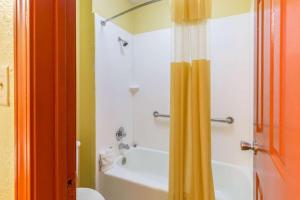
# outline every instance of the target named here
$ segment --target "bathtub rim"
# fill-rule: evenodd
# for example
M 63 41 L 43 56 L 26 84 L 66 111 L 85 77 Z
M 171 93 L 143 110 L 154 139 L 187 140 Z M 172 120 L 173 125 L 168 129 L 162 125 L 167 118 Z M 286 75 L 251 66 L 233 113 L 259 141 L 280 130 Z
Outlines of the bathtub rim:
M 153 152 L 158 153 L 165 155 L 169 155 L 169 152 L 140 146 L 134 147 L 131 146 L 131 148 L 125 152 L 124 151 L 124 155 L 119 155 L 114 159 L 114 163 L 112 168 L 104 172 L 100 172 L 107 176 L 109 176 L 120 179 L 124 181 L 136 184 L 147 188 L 165 192 L 168 192 L 168 183 L 166 186 L 150 184 L 148 183 L 148 184 L 143 181 L 138 181 L 133 178 L 136 174 L 138 177 L 138 173 L 134 173 L 133 171 L 128 170 L 120 165 L 118 164 L 124 156 L 135 150 L 141 150 Z M 233 168 L 242 172 L 245 176 L 250 185 L 251 188 L 253 188 L 253 180 L 251 171 L 251 167 L 246 166 L 242 166 L 224 162 L 222 161 L 212 160 L 212 164 L 214 165 L 215 164 L 231 168 Z M 126 171 L 133 175 L 133 176 L 128 175 L 129 176 L 124 177 L 123 173 L 122 175 L 117 174 L 118 170 L 121 171 Z

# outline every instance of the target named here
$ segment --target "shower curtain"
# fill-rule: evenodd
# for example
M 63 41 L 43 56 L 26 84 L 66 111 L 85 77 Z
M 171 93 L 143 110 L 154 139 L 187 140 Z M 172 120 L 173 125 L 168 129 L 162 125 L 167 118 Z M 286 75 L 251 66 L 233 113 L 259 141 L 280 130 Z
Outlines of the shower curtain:
M 209 20 L 211 13 L 211 0 L 172 0 L 172 19 L 174 23 L 173 32 L 173 57 L 171 65 L 171 128 L 170 151 L 169 200 L 215 200 L 212 174 L 211 153 L 210 96 L 210 67 L 208 43 L 208 32 Z

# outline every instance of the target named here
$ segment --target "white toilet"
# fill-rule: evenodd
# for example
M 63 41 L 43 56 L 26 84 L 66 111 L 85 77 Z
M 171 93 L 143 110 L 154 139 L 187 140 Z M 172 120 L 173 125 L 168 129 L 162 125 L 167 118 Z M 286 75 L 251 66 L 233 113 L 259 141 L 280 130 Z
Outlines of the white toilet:
M 95 190 L 87 188 L 77 188 L 76 193 L 77 200 L 105 200 L 103 196 L 98 192 Z M 77 175 L 78 173 L 79 153 L 80 142 L 77 141 Z
M 77 188 L 77 200 L 105 200 L 103 196 L 101 194 L 94 190 L 87 188 Z

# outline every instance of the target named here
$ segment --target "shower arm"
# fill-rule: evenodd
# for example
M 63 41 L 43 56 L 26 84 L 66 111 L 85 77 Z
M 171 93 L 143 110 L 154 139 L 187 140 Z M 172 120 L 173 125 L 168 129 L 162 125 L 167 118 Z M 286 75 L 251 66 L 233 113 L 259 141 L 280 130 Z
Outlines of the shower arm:
M 234 122 L 234 118 L 230 116 L 225 119 L 211 119 L 212 122 L 217 122 L 222 123 L 233 124 Z M 158 111 L 154 111 L 153 114 L 154 117 L 157 118 L 161 117 L 164 118 L 170 118 L 170 115 L 164 114 L 159 113 Z

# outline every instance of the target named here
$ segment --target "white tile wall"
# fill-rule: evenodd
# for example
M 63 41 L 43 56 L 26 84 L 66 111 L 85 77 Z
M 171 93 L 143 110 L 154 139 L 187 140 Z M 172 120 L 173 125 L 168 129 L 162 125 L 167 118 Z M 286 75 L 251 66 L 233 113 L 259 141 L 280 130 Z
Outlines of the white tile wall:
M 228 162 L 233 164 L 246 165 L 251 165 L 251 153 L 240 151 L 240 140 L 244 140 L 252 142 L 252 128 L 253 92 L 253 66 L 252 57 L 253 43 L 249 40 L 252 36 L 251 31 L 251 18 L 250 14 L 244 14 L 212 20 L 211 29 L 211 59 L 212 109 L 212 117 L 225 117 L 230 116 L 234 117 L 235 121 L 234 125 L 228 125 L 212 123 L 212 133 L 213 159 Z
M 134 81 L 140 85 L 140 91 L 133 97 L 134 107 L 133 115 L 134 123 L 134 139 L 136 143 L 142 146 L 168 151 L 169 143 L 169 119 L 155 119 L 152 112 L 156 110 L 160 112 L 168 114 L 170 105 L 169 101 L 170 91 L 170 76 L 171 38 L 170 28 L 161 30 L 135 35 L 134 40 L 134 51 L 133 55 L 134 71 Z
M 132 101 L 132 97 L 128 87 L 130 85 L 132 76 L 132 56 L 133 40 L 132 35 L 112 23 L 108 23 L 105 27 L 100 26 L 101 18 L 96 16 L 95 21 L 96 26 L 95 65 L 96 91 L 96 156 L 97 154 L 96 162 L 98 159 L 98 152 L 109 146 L 114 146 L 116 149 L 117 143 L 115 138 L 115 134 L 118 128 L 122 126 L 125 127 L 127 134 L 127 141 L 131 143 L 133 139 Z M 121 48 L 118 40 L 119 35 L 123 39 L 129 42 L 128 46 L 124 48 Z M 98 177 L 98 166 L 96 166 L 96 177 Z M 96 183 L 98 187 L 100 179 L 96 178 Z
M 154 119 L 152 115 L 154 110 L 164 113 L 169 113 L 170 73 L 171 38 L 170 29 L 165 29 L 136 35 L 132 35 L 121 29 L 112 23 L 108 23 L 104 29 L 100 24 L 100 17 L 96 17 L 96 109 L 97 151 L 109 145 L 116 145 L 114 134 L 117 128 L 124 126 L 128 133 L 128 142 L 135 142 L 142 146 L 163 150 L 168 150 L 169 144 L 169 119 Z M 244 14 L 212 20 L 211 28 L 212 98 L 212 116 L 217 118 L 231 116 L 236 120 L 233 126 L 213 123 L 212 128 L 213 159 L 241 165 L 251 166 L 251 152 L 240 152 L 239 145 L 241 139 L 252 141 L 253 72 L 253 40 L 248 39 L 253 37 L 253 25 L 252 14 Z M 117 40 L 119 36 L 129 41 L 128 47 L 121 49 Z M 139 92 L 133 95 L 129 92 L 128 88 L 132 83 L 140 86 Z
M 212 117 L 217 118 L 226 118 L 228 115 L 234 117 L 235 121 L 234 125 L 212 123 L 212 133 L 213 159 L 228 162 L 234 164 L 251 165 L 251 153 L 241 152 L 239 144 L 241 140 L 252 141 L 252 126 L 253 82 L 252 54 L 253 44 L 250 40 L 251 36 L 251 14 L 243 14 L 234 16 L 212 20 L 211 27 L 211 61 L 212 107 Z M 168 150 L 169 142 L 169 119 L 154 119 L 151 114 L 155 110 L 165 113 L 169 113 L 169 78 L 170 40 L 170 31 L 167 29 L 137 35 L 134 39 L 134 78 L 137 84 L 141 85 L 141 90 L 134 98 L 134 138 L 137 143 L 144 146 L 162 150 Z

